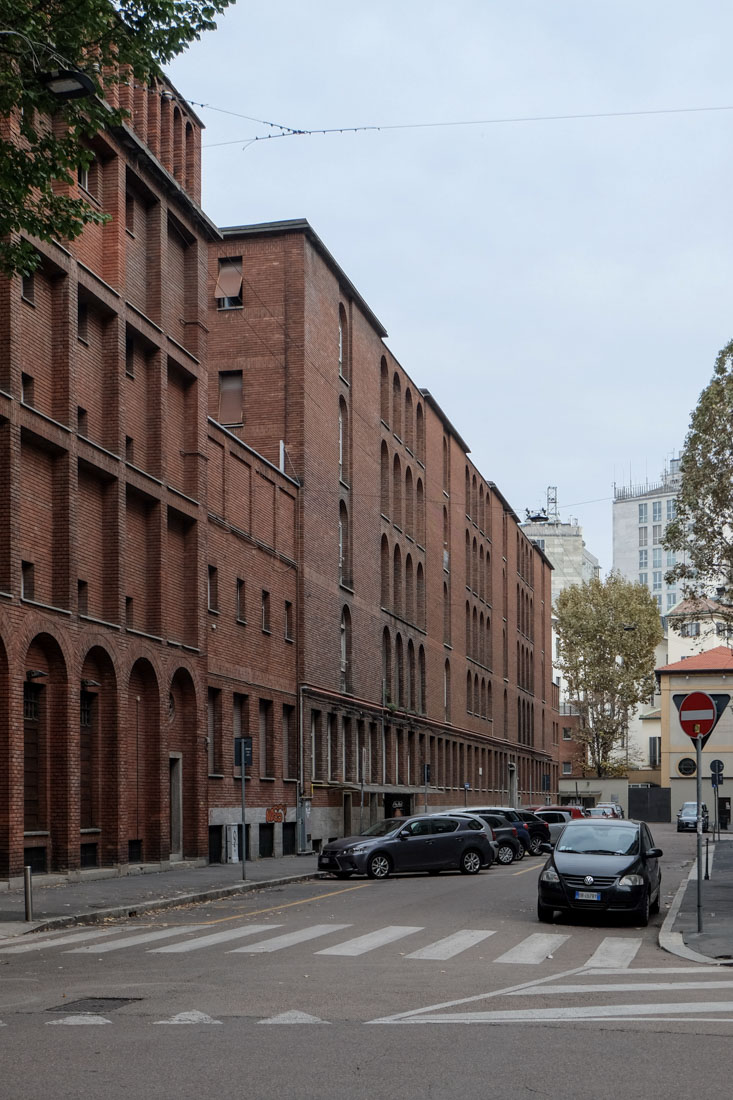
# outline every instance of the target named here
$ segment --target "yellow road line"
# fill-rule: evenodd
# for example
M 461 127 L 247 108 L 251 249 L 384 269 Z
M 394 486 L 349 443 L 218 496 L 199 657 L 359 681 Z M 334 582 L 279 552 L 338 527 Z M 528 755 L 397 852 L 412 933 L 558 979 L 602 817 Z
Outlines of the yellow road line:
M 539 868 L 535 865 L 531 865 L 526 867 L 519 871 L 513 872 L 513 876 L 520 875 L 526 873 L 530 871 L 535 871 Z
M 308 903 L 333 897 L 348 892 L 365 888 L 372 885 L 370 882 L 357 885 L 336 890 L 310 898 L 303 899 L 250 912 L 246 916 L 256 916 L 295 906 L 303 905 Z M 207 921 L 201 923 L 208 925 L 213 925 L 230 921 L 242 919 L 242 913 L 234 916 Z

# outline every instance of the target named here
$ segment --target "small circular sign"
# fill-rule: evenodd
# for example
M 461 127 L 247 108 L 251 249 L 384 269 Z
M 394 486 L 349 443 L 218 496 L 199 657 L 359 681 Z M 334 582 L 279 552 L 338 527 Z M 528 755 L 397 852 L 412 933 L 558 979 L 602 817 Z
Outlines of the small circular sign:
M 724 770 L 724 762 L 719 759 L 715 759 L 710 762 L 710 769 L 712 773 L 722 774 Z
M 695 776 L 696 771 L 696 762 L 693 758 L 687 757 L 683 757 L 678 761 L 677 768 L 680 775 L 687 777 Z

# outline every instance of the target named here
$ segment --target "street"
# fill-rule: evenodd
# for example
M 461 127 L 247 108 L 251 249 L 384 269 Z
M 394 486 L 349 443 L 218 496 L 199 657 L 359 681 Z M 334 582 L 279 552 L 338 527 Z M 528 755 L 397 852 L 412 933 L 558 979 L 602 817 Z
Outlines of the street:
M 644 930 L 624 919 L 566 919 L 540 926 L 535 917 L 536 879 L 544 860 L 530 858 L 471 877 L 454 874 L 394 877 L 382 882 L 314 880 L 148 916 L 0 941 L 0 1041 L 3 1051 L 3 1096 L 15 1100 L 49 1097 L 392 1097 L 463 1097 L 468 1090 L 497 1091 L 504 1096 L 596 1096 L 603 1081 L 620 1081 L 625 1098 L 718 1086 L 733 1021 L 733 969 L 698 966 L 661 951 L 656 940 L 664 914 L 693 856 L 694 838 L 657 825 L 654 838 L 664 848 L 662 913 Z

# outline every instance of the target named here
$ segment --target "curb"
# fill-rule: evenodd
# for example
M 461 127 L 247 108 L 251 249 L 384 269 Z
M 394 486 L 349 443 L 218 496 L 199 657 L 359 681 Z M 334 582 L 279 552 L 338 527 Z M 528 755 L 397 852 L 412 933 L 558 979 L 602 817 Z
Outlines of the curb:
M 659 932 L 658 941 L 660 947 L 667 952 L 696 963 L 711 966 L 730 966 L 731 962 L 714 959 L 699 953 L 686 946 L 682 933 L 671 931 L 675 921 L 690 881 L 697 876 L 697 860 L 695 859 L 688 875 L 680 884 L 666 917 Z M 714 859 L 715 845 L 713 845 L 711 860 Z
M 49 918 L 41 920 L 23 934 L 37 933 L 75 925 L 88 925 L 102 922 L 107 919 L 134 917 L 142 913 L 151 912 L 179 907 L 184 905 L 233 896 L 297 882 L 326 878 L 326 873 L 313 872 L 307 874 L 287 876 L 274 879 L 254 882 L 244 882 L 178 896 L 147 899 L 137 904 L 131 904 Z

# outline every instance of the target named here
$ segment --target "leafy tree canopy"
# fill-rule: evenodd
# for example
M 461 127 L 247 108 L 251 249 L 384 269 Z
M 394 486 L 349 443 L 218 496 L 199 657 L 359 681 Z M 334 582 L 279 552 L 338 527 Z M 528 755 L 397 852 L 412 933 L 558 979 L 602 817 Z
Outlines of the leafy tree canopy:
M 715 614 L 733 622 L 733 341 L 720 350 L 716 360 L 712 380 L 702 392 L 692 415 L 680 464 L 681 482 L 676 503 L 676 518 L 666 527 L 665 547 L 678 553 L 678 562 L 667 574 L 668 583 L 679 583 L 683 597 L 698 600 L 718 596 Z M 685 623 L 683 618 L 673 624 L 679 629 Z
M 146 83 L 161 74 L 161 66 L 171 61 L 204 31 L 215 27 L 215 18 L 232 0 L 115 0 L 114 5 L 107 0 L 0 0 L 0 269 L 7 274 L 28 273 L 37 265 L 37 255 L 21 233 L 47 240 L 76 238 L 87 222 L 102 220 L 103 216 L 85 201 L 65 195 L 59 184 L 71 184 L 79 166 L 92 159 L 85 143 L 107 125 L 119 124 L 125 116 L 123 111 L 113 110 L 104 102 L 103 86 L 133 78 Z M 43 85 L 41 76 L 54 70 L 81 69 L 92 81 L 96 96 L 59 102 Z M 15 133 L 8 125 L 9 118 L 16 124 Z
M 582 719 L 582 729 L 573 732 L 573 739 L 581 745 L 595 774 L 600 777 L 617 774 L 617 755 L 625 740 L 629 712 L 652 694 L 656 647 L 663 637 L 657 604 L 646 587 L 626 580 L 618 573 L 611 573 L 605 581 L 596 579 L 566 588 L 558 597 L 555 604 L 558 653 L 557 665 L 567 682 L 569 697 L 577 706 Z

